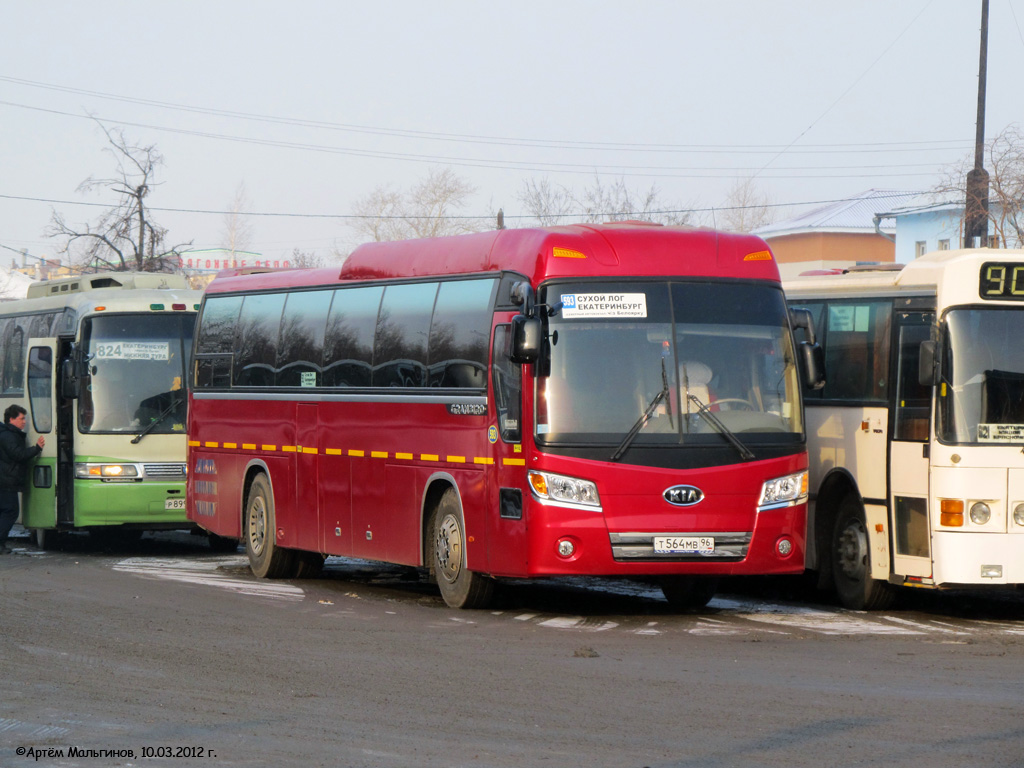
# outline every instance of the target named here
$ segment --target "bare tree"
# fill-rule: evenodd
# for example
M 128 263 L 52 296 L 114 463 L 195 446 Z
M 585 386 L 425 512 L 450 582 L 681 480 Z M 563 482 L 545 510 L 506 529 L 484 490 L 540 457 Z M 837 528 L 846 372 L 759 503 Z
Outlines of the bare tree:
M 290 267 L 295 268 L 313 268 L 326 266 L 326 262 L 323 257 L 311 251 L 303 251 L 298 248 L 294 248 L 289 258 Z
M 645 190 L 630 189 L 622 178 L 608 184 L 596 176 L 592 183 L 580 191 L 562 186 L 555 187 L 545 178 L 539 181 L 527 180 L 517 197 L 530 214 L 543 226 L 574 220 L 594 223 L 627 220 L 639 220 L 665 224 L 688 225 L 692 223 L 692 213 L 680 206 L 663 201 L 660 190 L 654 185 Z
M 986 144 L 986 165 L 990 175 L 989 200 L 989 212 L 990 234 L 998 239 L 998 243 L 1004 246 L 1024 247 L 1024 134 L 1019 125 L 1012 124 Z M 966 202 L 966 175 L 975 163 L 972 153 L 944 169 L 943 179 L 932 191 L 932 197 L 941 202 Z M 966 213 L 965 209 L 960 222 L 962 231 Z
M 182 252 L 192 241 L 170 247 L 166 245 L 168 232 L 150 217 L 146 199 L 154 185 L 156 169 L 163 164 L 163 158 L 154 145 L 143 146 L 132 143 L 120 129 L 109 129 L 97 121 L 106 136 L 109 145 L 105 150 L 115 158 L 116 174 L 108 178 L 87 178 L 78 188 L 79 192 L 87 193 L 99 189 L 109 190 L 118 196 L 118 201 L 95 221 L 79 226 L 71 225 L 62 214 L 54 210 L 46 236 L 66 238 L 61 251 L 87 268 L 102 271 L 108 270 L 175 271 L 180 268 Z
M 253 228 L 249 219 L 244 215 L 252 205 L 246 193 L 244 182 L 238 185 L 228 213 L 225 214 L 223 222 L 223 234 L 222 247 L 231 254 L 231 258 L 234 260 L 236 252 L 250 250 L 252 241 Z
M 357 232 L 371 240 L 382 241 L 424 237 L 436 237 L 480 231 L 488 226 L 484 219 L 461 215 L 476 189 L 448 168 L 436 168 L 430 170 L 425 178 L 415 184 L 406 192 L 386 187 L 378 187 L 365 197 L 355 202 L 352 210 L 359 217 L 353 225 Z
M 753 176 L 737 181 L 730 190 L 726 199 L 726 204 L 716 225 L 723 230 L 734 232 L 748 232 L 774 222 L 774 210 L 770 196 L 759 188 Z

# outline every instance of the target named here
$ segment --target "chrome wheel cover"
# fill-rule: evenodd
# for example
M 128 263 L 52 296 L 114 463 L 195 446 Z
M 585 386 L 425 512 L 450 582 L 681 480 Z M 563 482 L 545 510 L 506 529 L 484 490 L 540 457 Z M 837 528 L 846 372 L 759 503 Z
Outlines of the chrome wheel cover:
M 463 544 L 461 532 L 458 521 L 454 515 L 448 513 L 440 522 L 435 542 L 435 553 L 438 572 L 447 582 L 452 583 L 456 581 L 461 571 L 463 555 Z

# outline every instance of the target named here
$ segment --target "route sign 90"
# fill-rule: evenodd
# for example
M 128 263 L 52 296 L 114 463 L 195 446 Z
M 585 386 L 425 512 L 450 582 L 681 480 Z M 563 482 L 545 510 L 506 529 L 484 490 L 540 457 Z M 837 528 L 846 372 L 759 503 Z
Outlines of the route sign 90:
M 1024 264 L 1018 262 L 1014 263 L 996 262 L 984 262 L 980 270 L 979 294 L 982 299 L 995 300 L 1007 300 L 1024 301 Z

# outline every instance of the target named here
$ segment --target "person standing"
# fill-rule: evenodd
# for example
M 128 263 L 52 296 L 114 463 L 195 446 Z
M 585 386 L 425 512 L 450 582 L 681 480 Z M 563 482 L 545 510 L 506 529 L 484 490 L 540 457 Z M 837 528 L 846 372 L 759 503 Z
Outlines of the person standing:
M 6 554 L 11 551 L 6 545 L 8 535 L 19 514 L 20 508 L 19 493 L 24 487 L 27 463 L 32 459 L 41 454 L 45 440 L 43 436 L 39 437 L 35 446 L 27 447 L 25 430 L 27 410 L 19 405 L 13 404 L 4 411 L 4 422 L 0 427 L 0 554 Z

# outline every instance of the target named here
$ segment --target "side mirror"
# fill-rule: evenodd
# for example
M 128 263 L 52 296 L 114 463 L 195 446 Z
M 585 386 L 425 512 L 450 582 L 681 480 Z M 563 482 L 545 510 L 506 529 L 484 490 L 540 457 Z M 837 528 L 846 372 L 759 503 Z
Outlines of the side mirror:
M 76 373 L 76 367 L 73 359 L 66 359 L 62 362 L 61 369 L 61 393 L 64 397 L 73 398 L 78 398 L 80 394 L 79 379 Z
M 938 374 L 937 343 L 932 340 L 921 341 L 919 352 L 919 363 L 918 380 L 920 385 L 930 387 L 935 386 L 938 382 Z
M 789 308 L 791 329 L 795 330 L 801 327 L 805 332 L 807 341 L 811 344 L 816 344 L 816 337 L 814 327 L 813 315 L 809 310 L 801 308 Z
M 540 319 L 536 317 L 530 317 L 520 314 L 512 318 L 511 329 L 511 348 L 509 357 L 512 362 L 519 364 L 533 363 L 539 358 L 542 344 L 542 328 Z
M 818 344 L 809 342 L 800 342 L 800 352 L 802 359 L 805 378 L 805 386 L 812 390 L 818 390 L 825 386 L 825 366 L 823 349 Z

